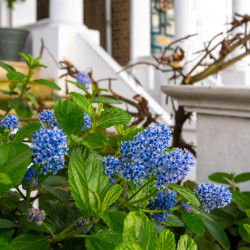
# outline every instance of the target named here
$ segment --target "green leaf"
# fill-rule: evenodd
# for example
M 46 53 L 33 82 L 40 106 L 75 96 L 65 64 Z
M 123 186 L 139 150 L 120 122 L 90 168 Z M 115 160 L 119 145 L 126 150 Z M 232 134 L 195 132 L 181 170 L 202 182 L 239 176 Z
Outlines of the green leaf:
M 168 229 L 164 229 L 159 236 L 158 243 L 157 241 L 157 246 L 156 250 L 174 250 L 176 249 L 175 238 L 174 234 Z
M 53 89 L 57 90 L 61 90 L 61 88 L 56 84 L 50 81 L 43 79 L 38 79 L 33 81 L 47 86 Z
M 64 101 L 60 100 L 61 101 L 57 101 L 54 105 L 54 114 L 56 118 L 57 121 L 62 128 L 65 134 L 69 136 L 72 134 L 76 135 L 77 134 L 81 131 L 84 125 L 84 113 L 76 104 L 71 101 L 67 100 Z
M 244 228 L 250 237 L 250 225 L 248 224 L 243 224 Z
M 132 242 L 124 242 L 120 244 L 114 249 L 117 250 L 142 250 L 142 248 L 136 244 Z
M 97 231 L 98 232 L 93 233 L 87 237 L 86 242 L 86 246 L 87 250 L 111 250 L 115 249 L 116 246 L 122 242 L 122 235 L 118 233 L 115 233 L 110 230 L 109 230 L 106 228 L 102 229 Z
M 235 203 L 240 207 L 244 209 L 246 209 L 250 208 L 250 200 L 245 194 L 235 191 L 231 191 L 232 195 L 232 201 Z
M 177 249 L 178 250 L 198 250 L 198 248 L 196 244 L 192 238 L 188 237 L 188 235 L 186 234 L 181 236 L 178 242 Z
M 199 217 L 192 213 L 189 213 L 185 211 L 182 211 L 182 218 L 185 224 L 190 231 L 197 235 L 203 236 L 203 235 L 205 231 L 204 225 L 202 221 Z
M 11 100 L 9 104 L 16 112 L 19 117 L 26 119 L 30 119 L 32 117 L 33 113 L 33 112 L 30 106 L 27 101 L 20 98 L 15 98 Z
M 9 72 L 14 71 L 16 71 L 12 66 L 7 64 L 2 61 L 0 61 L 0 67 L 4 68 L 5 70 Z
M 250 235 L 247 230 L 245 226 L 247 223 L 249 227 L 250 225 L 249 226 L 250 222 L 250 219 L 248 218 L 244 218 L 246 219 L 243 219 L 240 221 L 238 229 L 239 233 L 243 240 L 249 243 L 250 243 Z
M 218 242 L 224 249 L 229 249 L 230 247 L 230 243 L 226 234 L 218 224 L 210 217 L 204 212 L 200 209 L 192 207 L 192 211 L 199 217 L 200 217 L 206 227 L 210 233 Z
M 12 140 L 12 142 L 16 143 L 18 142 L 22 142 L 24 139 L 29 137 L 30 136 L 39 129 L 40 129 L 41 125 L 40 122 L 34 122 L 30 123 L 24 126 L 19 130 L 17 132 L 14 136 Z
M 9 228 L 7 229 L 0 229 L 0 238 L 2 238 L 8 241 L 9 242 L 12 240 L 15 229 L 16 228 Z
M 53 195 L 55 198 L 61 201 L 68 201 L 70 197 L 70 194 L 67 192 L 63 190 L 54 188 L 48 185 L 45 184 L 47 183 L 42 182 L 40 186 L 46 191 Z
M 100 161 L 95 154 L 88 149 L 83 146 L 79 146 L 72 149 L 69 165 L 69 183 L 71 191 L 72 196 L 75 201 L 75 203 L 79 210 L 84 216 L 88 217 L 94 213 L 92 208 L 97 206 L 95 198 L 91 190 L 96 191 L 102 201 L 108 189 L 109 185 L 109 181 L 108 177 L 104 173 L 104 169 Z
M 124 110 L 119 108 L 108 108 L 101 112 L 100 117 L 98 117 L 97 122 L 97 127 L 106 128 L 112 127 L 112 126 L 121 124 L 125 124 L 131 120 L 131 116 Z
M 3 238 L 0 238 L 0 249 L 3 250 L 13 250 L 13 249 L 10 245 L 8 241 Z
M 19 72 L 13 71 L 9 71 L 6 75 L 7 79 L 9 80 L 18 81 L 22 81 L 26 76 L 23 74 Z
M 207 250 L 221 250 L 221 248 L 217 243 L 210 239 L 209 239 L 197 235 L 193 237 L 198 247 L 198 249 Z
M 130 212 L 127 216 L 124 222 L 123 239 L 124 242 L 132 242 L 137 244 L 144 250 L 149 250 L 154 249 L 157 244 L 157 235 L 152 224 L 148 218 L 147 219 L 146 215 L 140 212 Z
M 218 172 L 216 173 L 215 173 L 211 175 L 207 178 L 209 178 L 209 180 L 219 183 L 227 184 L 230 185 L 230 182 L 227 180 L 231 180 L 231 178 L 230 174 L 223 172 Z
M 189 201 L 191 203 L 196 206 L 199 206 L 200 204 L 197 198 L 192 191 L 187 188 L 188 187 L 183 187 L 176 184 L 172 184 L 168 186 L 173 189 L 183 197 Z
M 25 92 L 26 95 L 34 105 L 37 109 L 39 106 L 35 96 L 33 94 L 26 91 Z
M 10 108 L 8 102 L 3 100 L 0 100 L 0 110 L 7 111 L 9 111 Z
M 166 222 L 163 223 L 163 224 L 168 226 L 171 227 L 184 227 L 184 223 L 176 216 L 172 214 L 169 214 Z
M 22 250 L 35 250 L 33 249 L 40 250 L 48 250 L 48 241 L 47 237 L 31 232 L 33 233 L 26 233 L 19 236 L 12 241 L 11 244 L 10 244 L 13 249 Z
M 121 185 L 117 184 L 116 184 L 112 186 L 111 187 L 107 193 L 106 194 L 103 201 L 102 207 L 102 211 L 104 211 L 113 203 L 121 196 L 123 189 Z
M 89 99 L 90 97 L 91 99 L 91 95 L 87 90 L 85 86 L 80 84 L 77 82 L 72 81 L 68 80 L 65 81 L 73 84 L 85 92 Z
M 122 211 L 111 211 L 113 212 L 104 213 L 101 217 L 102 219 L 110 229 L 114 232 L 122 232 L 124 224 L 124 221 L 126 217 L 126 213 Z
M 247 173 L 242 173 L 238 175 L 234 178 L 235 183 L 239 183 L 243 182 L 250 181 L 250 172 L 245 172 Z
M 95 97 L 90 101 L 93 103 L 101 103 L 99 102 L 106 104 L 122 104 L 122 102 L 118 100 L 115 99 L 115 98 L 100 96 L 96 97 Z
M 52 187 L 64 187 L 68 185 L 68 181 L 67 181 L 65 176 L 51 175 L 49 176 L 40 183 L 42 183 Z
M 32 150 L 27 145 L 19 143 L 15 144 L 11 144 L 4 143 L 0 144 L 0 173 L 2 173 L 8 177 L 11 182 L 12 183 L 4 183 L 0 182 L 0 197 L 1 197 L 6 193 L 10 190 L 9 189 L 18 184 L 18 183 L 24 175 L 28 166 L 30 163 L 32 154 L 33 154 Z
M 83 145 L 87 146 L 93 149 L 102 148 L 108 145 L 108 140 L 104 135 L 97 133 L 95 134 L 91 134 L 84 138 L 83 142 L 82 140 Z
M 6 219 L 1 219 L 0 217 L 0 229 L 7 228 L 11 228 L 16 227 L 16 224 L 15 223 L 11 221 Z
M 93 106 L 92 106 L 90 101 L 84 96 L 81 94 L 73 92 L 72 93 L 71 91 L 70 96 L 75 103 L 82 109 L 89 114 L 89 115 L 91 119 L 92 121 L 94 117 L 94 110 Z

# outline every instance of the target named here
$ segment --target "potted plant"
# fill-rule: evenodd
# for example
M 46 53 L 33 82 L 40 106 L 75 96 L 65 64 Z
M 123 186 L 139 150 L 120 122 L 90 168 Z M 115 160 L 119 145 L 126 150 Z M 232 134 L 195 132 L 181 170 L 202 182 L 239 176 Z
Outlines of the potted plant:
M 12 28 L 12 15 L 14 7 L 15 2 L 23 2 L 26 0 L 4 0 L 7 2 L 7 6 L 9 10 L 9 23 L 8 28 L 0 28 L 0 38 L 1 36 L 0 43 L 0 58 L 1 60 L 14 61 L 20 61 L 21 58 L 18 53 L 19 52 L 23 51 L 23 48 L 25 44 L 27 37 L 29 33 L 27 30 L 17 29 Z

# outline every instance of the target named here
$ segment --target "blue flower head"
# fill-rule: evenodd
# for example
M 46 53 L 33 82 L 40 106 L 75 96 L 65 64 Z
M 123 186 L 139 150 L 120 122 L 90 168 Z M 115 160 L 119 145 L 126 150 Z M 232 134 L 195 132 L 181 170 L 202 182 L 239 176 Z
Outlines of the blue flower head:
M 45 125 L 58 126 L 58 124 L 54 115 L 54 113 L 47 109 L 44 110 L 38 115 L 39 121 Z
M 39 209 L 32 208 L 27 210 L 26 215 L 27 219 L 31 222 L 33 222 L 37 225 L 42 225 L 43 221 L 45 218 L 45 211 L 43 210 L 40 211 Z
M 84 125 L 82 129 L 83 130 L 84 130 L 88 129 L 91 125 L 91 119 L 87 112 L 85 112 L 84 121 Z
M 3 118 L 0 122 L 0 127 L 4 127 L 8 130 L 10 130 L 19 129 L 20 127 L 20 122 L 16 117 L 11 115 L 7 115 L 7 116 Z
M 149 178 L 153 173 L 156 177 L 156 188 L 165 187 L 171 183 L 173 184 L 184 178 L 189 172 L 194 165 L 194 161 L 189 151 L 178 149 L 173 150 L 170 152 L 165 151 L 168 147 L 171 137 L 171 133 L 165 125 L 155 125 L 147 128 L 134 137 L 133 141 L 125 141 L 121 143 L 120 152 L 121 158 L 120 167 L 115 169 L 122 175 L 122 177 L 132 181 L 136 184 L 140 184 L 143 180 Z M 113 169 L 110 165 L 108 168 Z M 112 175 L 110 179 L 114 178 Z M 110 161 L 109 164 L 113 164 Z
M 32 190 L 37 190 L 38 188 L 38 184 L 37 179 L 39 175 L 39 173 L 34 173 L 34 169 L 35 168 L 31 167 L 27 169 L 25 174 L 24 177 L 26 181 L 25 185 L 22 187 L 27 190 L 29 186 L 30 182 L 31 180 L 32 182 Z
M 85 86 L 88 90 L 89 85 L 91 84 L 91 80 L 88 75 L 89 74 L 86 74 L 82 72 L 81 72 L 77 74 L 76 79 L 77 82 L 82 85 L 86 85 Z
M 181 207 L 186 211 L 190 213 L 192 212 L 192 210 L 189 204 L 187 203 L 185 203 L 181 202 Z
M 74 226 L 74 230 L 75 230 L 85 225 L 85 224 L 89 224 L 90 222 L 88 219 L 88 223 L 84 217 L 82 220 L 78 221 L 76 225 Z M 90 227 L 82 231 L 81 230 L 81 234 L 85 234 L 92 228 L 92 224 Z
M 217 185 L 213 183 L 209 183 L 211 184 L 200 184 L 195 190 L 195 194 L 196 196 L 200 201 L 201 206 L 203 207 L 205 211 L 209 212 L 215 208 L 218 208 L 223 207 L 230 203 L 232 198 L 230 191 L 221 185 Z
M 153 213 L 151 214 L 153 218 L 161 222 L 165 222 L 167 219 L 171 209 L 172 209 L 176 202 L 175 197 L 176 193 L 173 191 L 171 191 L 167 194 L 161 190 L 159 192 L 158 190 L 157 197 L 152 201 L 153 200 L 149 200 L 149 204 L 147 206 L 148 209 L 153 210 L 169 210 L 167 211 L 157 213 Z
M 39 130 L 32 135 L 32 140 L 31 149 L 33 150 L 32 163 L 36 164 L 41 166 L 41 172 L 45 174 L 49 172 L 56 174 L 59 170 L 63 168 L 64 162 L 64 156 L 68 151 L 67 142 L 67 138 L 59 128 L 55 127 L 50 128 L 46 128 L 43 126 Z

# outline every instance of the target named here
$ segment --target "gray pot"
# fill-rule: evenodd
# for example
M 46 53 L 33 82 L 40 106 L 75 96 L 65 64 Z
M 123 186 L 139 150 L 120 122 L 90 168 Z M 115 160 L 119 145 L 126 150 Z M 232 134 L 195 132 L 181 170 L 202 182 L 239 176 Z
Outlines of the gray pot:
M 27 38 L 29 33 L 30 32 L 26 30 L 7 28 L 0 28 L 0 59 L 2 60 L 15 61 L 20 61 L 21 57 L 17 54 L 20 52 L 23 52 L 23 49 Z

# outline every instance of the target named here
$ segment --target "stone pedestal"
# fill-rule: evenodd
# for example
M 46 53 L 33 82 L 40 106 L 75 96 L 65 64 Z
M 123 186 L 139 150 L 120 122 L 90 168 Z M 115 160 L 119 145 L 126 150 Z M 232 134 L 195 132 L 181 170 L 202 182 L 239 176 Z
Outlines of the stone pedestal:
M 208 175 L 216 172 L 233 172 L 238 174 L 244 172 L 250 172 L 250 88 L 234 86 L 226 87 L 207 87 L 185 86 L 178 86 L 168 85 L 162 87 L 163 92 L 173 97 L 177 100 L 179 105 L 184 106 L 185 110 L 197 113 L 197 182 L 208 182 Z M 250 182 L 240 185 L 243 190 L 249 190 Z

